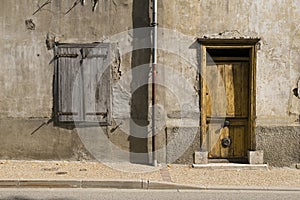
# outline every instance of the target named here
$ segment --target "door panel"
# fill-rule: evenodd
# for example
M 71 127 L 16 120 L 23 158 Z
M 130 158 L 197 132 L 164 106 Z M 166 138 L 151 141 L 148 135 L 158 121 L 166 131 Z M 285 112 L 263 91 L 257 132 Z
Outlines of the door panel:
M 207 65 L 206 73 L 207 81 L 206 106 L 208 142 L 209 150 L 209 158 L 238 158 L 245 157 L 247 149 L 248 128 L 249 108 L 249 63 L 245 62 L 241 62 L 237 63 L 220 63 Z M 229 146 L 223 145 L 222 140 L 228 138 L 230 142 Z
M 231 127 L 231 134 L 230 136 L 232 140 L 232 143 L 233 155 L 231 156 L 236 157 L 243 157 L 245 154 L 245 135 L 247 127 L 242 125 L 240 126 Z

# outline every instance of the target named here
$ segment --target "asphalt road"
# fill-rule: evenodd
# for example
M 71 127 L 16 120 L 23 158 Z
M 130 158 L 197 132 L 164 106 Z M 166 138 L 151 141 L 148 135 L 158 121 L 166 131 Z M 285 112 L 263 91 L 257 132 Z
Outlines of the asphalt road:
M 127 199 L 130 200 L 154 200 L 158 199 L 177 200 L 181 199 L 196 200 L 202 199 L 209 200 L 220 200 L 224 199 L 249 200 L 267 199 L 278 200 L 300 200 L 300 191 L 296 192 L 288 191 L 259 191 L 225 190 L 180 190 L 182 191 L 174 190 L 133 190 L 101 189 L 2 189 L 0 191 L 0 199 L 3 200 L 94 200 L 98 199 L 105 200 L 112 200 L 110 199 L 123 200 Z

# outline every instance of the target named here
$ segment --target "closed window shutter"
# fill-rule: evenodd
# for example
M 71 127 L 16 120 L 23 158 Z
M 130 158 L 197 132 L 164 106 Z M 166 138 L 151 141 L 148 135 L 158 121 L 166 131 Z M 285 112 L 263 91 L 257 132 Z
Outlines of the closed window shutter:
M 83 54 L 85 58 L 83 61 L 83 69 L 84 91 L 84 117 L 86 122 L 91 122 L 108 123 L 110 120 L 110 74 L 110 69 L 108 66 L 108 48 L 104 46 L 100 47 L 94 48 L 85 48 Z
M 57 56 L 57 85 L 58 83 L 57 97 L 58 109 L 57 113 L 59 121 L 63 122 L 82 121 L 82 78 L 80 66 L 80 53 L 79 48 L 59 48 Z
M 66 45 L 58 46 L 56 54 L 57 61 L 56 64 L 56 72 L 55 79 L 56 83 L 55 94 L 55 108 L 56 118 L 58 122 L 70 122 L 93 123 L 99 123 L 103 125 L 107 125 L 110 124 L 111 118 L 110 109 L 111 111 L 111 74 L 109 64 L 109 44 L 98 44 L 89 46 L 85 45 L 78 47 L 70 45 Z

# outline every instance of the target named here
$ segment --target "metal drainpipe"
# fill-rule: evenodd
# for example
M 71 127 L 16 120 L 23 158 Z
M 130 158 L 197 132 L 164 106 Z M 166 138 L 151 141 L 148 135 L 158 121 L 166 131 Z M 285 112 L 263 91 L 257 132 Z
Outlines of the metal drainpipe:
M 155 148 L 156 144 L 155 127 L 156 129 L 155 122 L 155 114 L 156 94 L 156 75 L 157 55 L 157 25 L 158 27 L 157 20 L 157 0 L 152 0 L 153 17 L 152 26 L 152 72 L 152 156 L 153 166 L 157 166 L 157 162 L 156 147 Z

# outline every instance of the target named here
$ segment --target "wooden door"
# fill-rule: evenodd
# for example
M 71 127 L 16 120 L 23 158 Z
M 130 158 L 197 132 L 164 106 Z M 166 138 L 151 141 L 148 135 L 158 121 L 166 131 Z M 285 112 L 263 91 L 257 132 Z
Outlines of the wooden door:
M 225 62 L 221 63 L 206 64 L 206 120 L 207 126 L 209 158 L 223 158 L 227 159 L 234 158 L 242 158 L 246 157 L 247 149 L 247 142 L 249 134 L 248 128 L 249 114 L 249 62 Z

